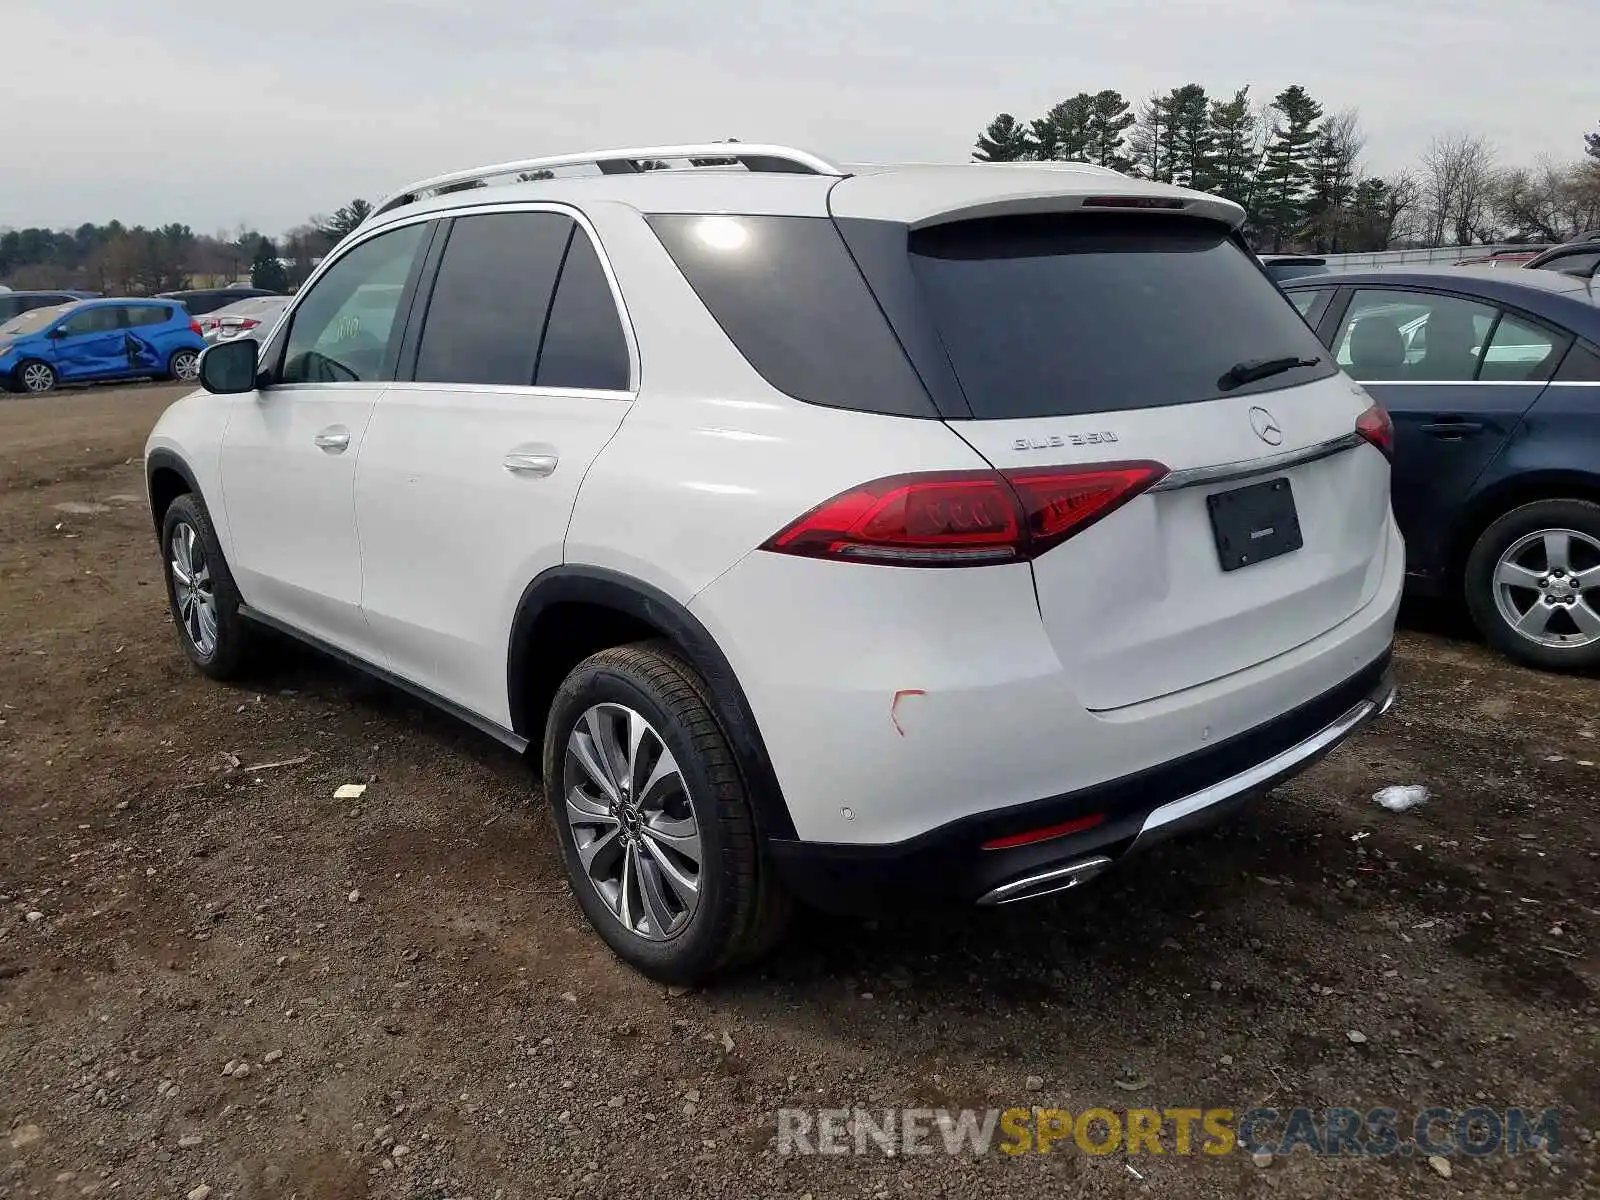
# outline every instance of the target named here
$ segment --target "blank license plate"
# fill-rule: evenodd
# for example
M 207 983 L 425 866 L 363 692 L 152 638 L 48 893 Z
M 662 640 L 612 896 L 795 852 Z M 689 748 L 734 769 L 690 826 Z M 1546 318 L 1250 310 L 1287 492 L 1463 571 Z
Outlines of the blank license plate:
M 1271 559 L 1301 548 L 1303 541 L 1289 478 L 1279 478 L 1208 496 L 1207 503 L 1222 570 L 1226 572 Z

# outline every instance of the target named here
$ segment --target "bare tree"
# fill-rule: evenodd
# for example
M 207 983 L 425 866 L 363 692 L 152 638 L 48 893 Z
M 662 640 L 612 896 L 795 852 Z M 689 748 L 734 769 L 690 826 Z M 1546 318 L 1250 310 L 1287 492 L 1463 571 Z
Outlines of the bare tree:
M 1508 233 L 1518 239 L 1559 242 L 1600 225 L 1600 164 L 1585 162 L 1560 164 L 1542 157 L 1530 168 L 1513 168 L 1495 174 L 1491 200 L 1494 213 Z
M 1433 137 L 1424 153 L 1421 165 L 1422 200 L 1425 216 L 1425 237 L 1433 245 L 1443 245 L 1447 237 L 1453 237 L 1456 245 L 1470 245 L 1475 237 L 1488 232 L 1489 205 L 1493 179 L 1494 148 L 1484 136 L 1459 132 Z

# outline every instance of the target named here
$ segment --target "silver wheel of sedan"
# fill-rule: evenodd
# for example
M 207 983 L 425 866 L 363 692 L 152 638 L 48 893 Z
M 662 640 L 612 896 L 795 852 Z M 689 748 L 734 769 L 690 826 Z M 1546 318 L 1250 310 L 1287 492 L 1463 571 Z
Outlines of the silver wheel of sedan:
M 1494 600 L 1501 618 L 1518 635 L 1540 646 L 1563 649 L 1585 647 L 1600 643 L 1600 540 L 1575 529 L 1544 529 L 1519 538 L 1500 555 L 1493 573 Z
M 564 807 L 582 870 L 610 913 L 630 932 L 653 942 L 668 939 L 687 926 L 699 903 L 702 853 L 700 832 L 693 804 L 679 765 L 659 732 L 639 712 L 618 703 L 601 703 L 588 708 L 578 719 L 567 741 L 563 775 Z
M 182 521 L 174 526 L 169 544 L 169 569 L 180 625 L 198 653 L 208 658 L 217 648 L 218 624 L 214 584 L 204 545 L 193 526 Z

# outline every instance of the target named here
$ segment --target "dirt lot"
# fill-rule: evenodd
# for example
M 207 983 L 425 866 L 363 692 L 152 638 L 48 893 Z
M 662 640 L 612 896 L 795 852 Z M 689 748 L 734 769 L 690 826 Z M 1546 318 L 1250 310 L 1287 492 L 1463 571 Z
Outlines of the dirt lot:
M 144 435 L 173 390 L 138 387 L 0 404 L 0 1195 L 255 1198 L 646 1196 L 928 1197 L 1078 1195 L 1371 1197 L 1595 1194 L 1600 1095 L 1600 684 L 1515 670 L 1448 632 L 1408 629 L 1398 649 L 1403 698 L 1388 720 L 1227 828 L 1170 846 L 1061 901 L 950 918 L 869 923 L 806 918 L 769 968 L 704 992 L 673 995 L 620 967 L 582 927 L 524 765 L 497 745 L 349 672 L 293 651 L 248 690 L 212 685 L 187 668 L 168 623 L 138 462 Z M 1419 1159 L 1139 1155 L 781 1157 L 772 1145 L 778 1107 L 1255 1106 L 1561 1107 L 1562 1154 L 1453 1158 L 1448 1180 Z M 1395 816 L 1370 801 L 1379 785 L 1425 781 L 1436 795 L 1424 810 Z M 332 800 L 336 785 L 370 782 L 356 804 Z

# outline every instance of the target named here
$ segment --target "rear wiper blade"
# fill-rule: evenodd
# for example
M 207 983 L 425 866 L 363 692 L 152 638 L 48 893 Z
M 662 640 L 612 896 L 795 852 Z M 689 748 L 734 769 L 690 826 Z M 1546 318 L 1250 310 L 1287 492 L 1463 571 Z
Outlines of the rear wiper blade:
M 1298 368 L 1318 365 L 1320 360 L 1293 356 L 1245 360 L 1235 364 L 1217 380 L 1219 389 L 1228 390 Z

